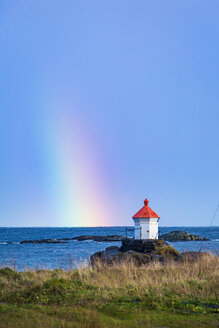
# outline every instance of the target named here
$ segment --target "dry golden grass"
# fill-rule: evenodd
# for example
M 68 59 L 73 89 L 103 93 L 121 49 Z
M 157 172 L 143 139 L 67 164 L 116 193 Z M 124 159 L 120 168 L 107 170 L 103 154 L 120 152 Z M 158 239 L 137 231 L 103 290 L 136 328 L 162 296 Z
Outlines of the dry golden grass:
M 51 270 L 30 271 L 19 273 L 5 269 L 0 270 L 0 320 L 2 313 L 9 327 L 13 326 L 10 314 L 11 309 L 19 311 L 19 318 L 23 313 L 28 316 L 27 310 L 31 305 L 31 310 L 38 320 L 43 320 L 44 315 L 48 321 L 48 327 L 53 327 L 55 322 L 60 319 L 64 327 L 90 327 L 91 322 L 94 327 L 131 327 L 138 322 L 143 322 L 146 327 L 153 327 L 153 320 L 161 324 L 169 320 L 175 320 L 171 327 L 180 327 L 180 320 L 176 315 L 188 314 L 183 325 L 190 328 L 189 323 L 194 327 L 208 327 L 210 320 L 217 323 L 219 287 L 219 257 L 207 254 L 196 261 L 170 262 L 165 264 L 155 263 L 138 267 L 131 263 L 116 264 L 109 266 L 100 263 L 92 267 L 81 267 L 77 269 L 68 271 L 58 270 Z M 28 323 L 32 319 L 28 317 Z
M 34 283 L 39 285 L 52 278 L 69 280 L 74 279 L 80 279 L 83 284 L 92 284 L 96 286 L 110 288 L 117 288 L 128 285 L 138 288 L 156 287 L 161 288 L 167 284 L 182 284 L 182 283 L 193 279 L 197 282 L 208 281 L 210 280 L 218 283 L 219 275 L 219 257 L 211 254 L 206 254 L 206 255 L 194 262 L 187 261 L 181 262 L 169 262 L 164 265 L 158 262 L 153 262 L 144 266 L 138 267 L 131 263 L 114 264 L 110 266 L 100 263 L 92 267 L 81 264 L 80 268 L 67 271 L 57 269 L 55 270 L 35 270 L 18 273 L 26 285 Z M 10 289 L 17 286 L 21 283 L 20 279 L 11 281 L 7 275 L 1 275 L 1 283 L 4 283 L 4 287 Z

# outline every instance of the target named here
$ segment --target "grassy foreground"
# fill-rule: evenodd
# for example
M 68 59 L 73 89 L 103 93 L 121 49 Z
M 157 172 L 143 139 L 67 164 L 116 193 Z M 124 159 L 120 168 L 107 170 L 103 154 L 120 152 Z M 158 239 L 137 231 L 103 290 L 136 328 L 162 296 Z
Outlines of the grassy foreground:
M 45 270 L 24 272 L 20 273 L 7 268 L 0 270 L 0 328 L 21 327 L 79 327 L 83 328 L 108 327 L 175 327 L 186 328 L 219 327 L 218 293 L 219 289 L 219 258 L 207 255 L 193 264 L 188 262 L 164 265 L 156 263 L 143 267 L 137 267 L 131 264 L 116 265 L 109 267 L 101 265 L 94 268 L 85 268 L 69 271 L 55 270 L 51 271 Z

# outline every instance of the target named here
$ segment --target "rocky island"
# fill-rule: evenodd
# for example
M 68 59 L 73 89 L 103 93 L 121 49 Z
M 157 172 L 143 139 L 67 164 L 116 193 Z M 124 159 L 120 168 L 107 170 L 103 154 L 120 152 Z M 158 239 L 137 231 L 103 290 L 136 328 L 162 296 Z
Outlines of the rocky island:
M 101 252 L 97 252 L 91 256 L 90 263 L 93 265 L 99 262 L 109 264 L 127 262 L 132 262 L 137 265 L 141 265 L 146 264 L 152 261 L 156 261 L 163 262 L 169 259 L 175 260 L 175 259 L 180 253 L 170 245 L 165 242 L 161 240 L 123 240 L 121 248 L 113 246 L 106 248 L 106 250 Z
M 110 235 L 102 236 L 96 235 L 98 236 L 92 235 L 82 235 L 80 236 L 64 238 L 52 239 L 29 240 L 24 240 L 20 242 L 20 244 L 24 244 L 31 243 L 35 244 L 50 243 L 52 244 L 65 243 L 72 240 L 84 241 L 91 240 L 98 242 L 121 242 L 127 240 L 134 240 L 131 238 L 120 235 Z M 174 242 L 179 241 L 206 241 L 210 239 L 204 238 L 204 237 L 191 234 L 185 231 L 172 231 L 165 234 L 160 235 L 158 239 L 168 241 Z
M 83 236 L 78 236 L 71 239 L 81 241 L 91 240 L 99 242 L 116 242 L 121 241 L 126 239 L 126 237 L 125 236 L 117 235 L 98 236 L 94 236 L 90 235 L 91 236 L 81 235 Z
M 206 241 L 210 240 L 204 237 L 191 234 L 185 231 L 180 230 L 178 231 L 172 231 L 165 234 L 160 235 L 159 238 L 159 239 L 173 242 L 180 241 Z
M 37 244 L 47 243 L 52 244 L 59 244 L 66 243 L 69 241 L 74 240 L 83 241 L 92 240 L 98 242 L 120 242 L 126 239 L 126 237 L 125 236 L 117 235 L 97 236 L 89 235 L 80 235 L 82 236 L 78 236 L 70 238 L 57 238 L 49 239 L 51 238 L 46 239 L 32 240 L 24 240 L 19 243 L 22 244 L 28 244 L 26 243 Z
M 166 263 L 178 261 L 195 261 L 206 255 L 206 253 L 200 252 L 185 252 L 180 254 L 176 249 L 162 240 L 124 240 L 121 247 L 112 246 L 107 248 L 103 251 L 97 252 L 92 255 L 90 259 L 90 264 L 95 265 L 100 263 L 109 265 L 125 263 L 132 263 L 138 266 L 144 265 L 153 262 L 159 262 L 164 264 Z
M 67 242 L 61 239 L 41 239 L 39 240 L 24 240 L 19 243 L 22 244 L 27 244 L 31 243 L 32 244 L 41 244 L 45 243 L 54 244 L 62 244 Z

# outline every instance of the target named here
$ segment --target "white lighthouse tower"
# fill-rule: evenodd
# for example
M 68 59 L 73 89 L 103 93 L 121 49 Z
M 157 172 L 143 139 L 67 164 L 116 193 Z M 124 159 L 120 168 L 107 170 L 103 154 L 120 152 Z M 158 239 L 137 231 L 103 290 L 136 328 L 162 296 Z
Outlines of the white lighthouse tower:
M 144 206 L 132 217 L 134 221 L 135 227 L 135 239 L 158 239 L 158 222 L 160 218 L 148 205 L 148 203 L 149 203 L 147 199 L 145 199 L 144 204 Z

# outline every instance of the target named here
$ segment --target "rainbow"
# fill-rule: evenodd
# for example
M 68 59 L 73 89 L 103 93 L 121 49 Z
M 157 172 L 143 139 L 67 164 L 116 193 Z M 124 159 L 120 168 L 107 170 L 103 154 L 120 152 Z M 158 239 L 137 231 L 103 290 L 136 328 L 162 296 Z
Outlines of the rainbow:
M 78 115 L 73 115 L 74 111 L 66 110 L 54 111 L 48 111 L 45 116 L 43 141 L 44 145 L 44 164 L 46 167 L 46 188 L 48 195 L 49 210 L 56 226 L 106 226 L 113 225 L 113 205 L 110 201 L 111 195 L 107 187 L 111 177 L 104 164 L 102 156 L 103 150 L 98 145 L 94 137 L 89 132 L 89 125 Z

